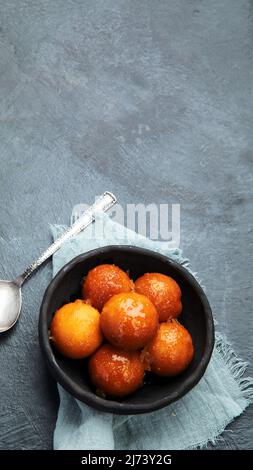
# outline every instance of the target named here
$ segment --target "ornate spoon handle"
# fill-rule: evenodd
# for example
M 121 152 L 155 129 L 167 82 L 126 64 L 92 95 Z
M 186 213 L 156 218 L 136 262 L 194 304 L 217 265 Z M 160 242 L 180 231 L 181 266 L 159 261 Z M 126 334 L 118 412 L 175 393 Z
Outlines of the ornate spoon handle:
M 27 268 L 15 281 L 20 287 L 29 276 L 34 271 L 57 251 L 62 245 L 64 243 L 74 236 L 81 232 L 83 230 L 95 220 L 95 214 L 99 212 L 105 212 L 111 208 L 117 201 L 116 197 L 110 192 L 107 191 L 97 199 L 93 205 L 88 208 L 76 222 L 66 229 L 60 237 L 52 243 L 48 249 L 42 253 L 40 257 L 30 265 Z

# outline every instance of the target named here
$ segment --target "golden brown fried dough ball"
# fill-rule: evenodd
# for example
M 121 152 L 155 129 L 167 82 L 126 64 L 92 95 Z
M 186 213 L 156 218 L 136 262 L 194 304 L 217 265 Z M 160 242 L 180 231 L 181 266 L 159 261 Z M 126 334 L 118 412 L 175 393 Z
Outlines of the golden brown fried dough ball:
M 130 350 L 138 350 L 145 346 L 155 334 L 158 327 L 158 315 L 156 309 L 150 300 L 146 297 L 132 291 L 131 293 L 122 293 L 114 296 L 105 304 L 101 314 L 101 327 L 104 334 L 108 341 L 114 345 L 123 349 Z
M 174 376 L 184 371 L 188 366 L 192 360 L 194 352 L 194 349 L 190 333 L 176 320 L 173 320 L 165 323 L 161 323 L 155 336 L 145 350 L 143 354 L 145 362 L 149 364 L 150 371 L 162 376 Z
M 99 348 L 89 360 L 89 369 L 90 377 L 92 382 L 98 390 L 106 395 L 118 397 L 123 397 L 135 391 L 142 385 L 144 376 L 144 367 L 138 352 L 128 352 L 120 350 L 109 344 L 105 344 Z
M 178 317 L 182 311 L 181 294 L 181 290 L 179 286 L 175 280 L 170 277 L 163 274 L 155 273 L 146 273 L 135 281 L 135 291 L 146 296 L 150 299 L 155 306 L 158 312 L 160 322 L 165 321 L 169 319 Z
M 130 292 L 134 287 L 133 281 L 131 281 L 128 275 L 122 270 L 118 266 L 111 264 L 104 264 L 98 266 L 91 270 L 89 272 L 83 284 L 82 293 L 84 299 L 89 299 L 92 305 L 100 311 L 103 307 L 106 302 L 114 295 L 123 292 Z
M 55 346 L 64 356 L 75 359 L 80 359 L 91 355 L 100 345 L 102 341 L 102 334 L 100 326 L 100 314 L 96 309 L 81 300 L 76 300 L 75 302 L 66 304 L 57 311 L 54 316 L 51 323 L 51 338 Z

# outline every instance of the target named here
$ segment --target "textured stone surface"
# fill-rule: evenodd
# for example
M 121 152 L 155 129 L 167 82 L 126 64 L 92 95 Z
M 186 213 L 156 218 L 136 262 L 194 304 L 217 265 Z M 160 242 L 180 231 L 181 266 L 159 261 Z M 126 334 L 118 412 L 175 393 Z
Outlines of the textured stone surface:
M 214 313 L 239 354 L 251 362 L 253 350 L 252 290 L 250 284 L 252 273 L 252 198 L 253 128 L 252 107 L 253 58 L 253 1 L 217 0 L 139 1 L 35 0 L 0 0 L 0 277 L 9 278 L 20 272 L 50 241 L 49 223 L 67 223 L 73 205 L 80 202 L 91 202 L 94 195 L 106 189 L 113 190 L 122 203 L 181 203 L 181 245 L 206 287 Z M 52 274 L 48 265 L 24 286 L 22 317 L 15 329 L 0 337 L 0 430 L 0 448 L 50 448 L 57 410 L 57 393 L 43 363 L 38 345 L 37 326 L 40 301 Z M 252 406 L 230 426 L 224 441 L 215 445 L 221 448 L 252 448 L 253 432 L 252 425 L 253 411 Z M 248 370 L 253 374 L 252 362 Z

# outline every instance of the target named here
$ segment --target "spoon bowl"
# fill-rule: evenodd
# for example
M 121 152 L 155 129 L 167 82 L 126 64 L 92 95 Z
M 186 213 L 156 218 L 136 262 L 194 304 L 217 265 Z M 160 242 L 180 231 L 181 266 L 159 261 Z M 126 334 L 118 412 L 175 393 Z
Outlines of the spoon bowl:
M 21 289 L 19 285 L 13 281 L 0 280 L 0 300 L 1 298 L 0 307 L 0 332 L 4 332 L 11 328 L 15 324 L 18 319 L 21 310 L 22 300 Z

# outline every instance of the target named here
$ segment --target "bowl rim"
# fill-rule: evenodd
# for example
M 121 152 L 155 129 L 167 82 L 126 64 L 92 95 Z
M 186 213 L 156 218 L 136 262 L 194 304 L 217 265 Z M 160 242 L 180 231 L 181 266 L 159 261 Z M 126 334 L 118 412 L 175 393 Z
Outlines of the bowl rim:
M 38 327 L 39 339 L 40 347 L 47 365 L 53 377 L 63 388 L 80 401 L 101 411 L 112 412 L 118 414 L 138 414 L 151 412 L 162 408 L 176 401 L 190 391 L 199 381 L 202 377 L 210 360 L 214 346 L 214 323 L 211 308 L 205 293 L 195 278 L 184 266 L 168 257 L 157 252 L 145 248 L 128 245 L 109 245 L 94 249 L 76 256 L 63 266 L 53 278 L 49 284 L 45 292 L 41 303 Z M 153 401 L 152 403 L 134 404 L 122 402 L 97 396 L 94 392 L 85 390 L 63 371 L 57 362 L 48 338 L 47 314 L 50 298 L 66 273 L 70 271 L 76 264 L 82 263 L 88 258 L 95 255 L 99 256 L 111 252 L 109 251 L 129 252 L 154 257 L 161 261 L 165 262 L 176 269 L 191 285 L 195 290 L 202 304 L 206 322 L 206 341 L 204 353 L 201 360 L 192 374 L 179 384 L 178 388 L 167 396 Z

